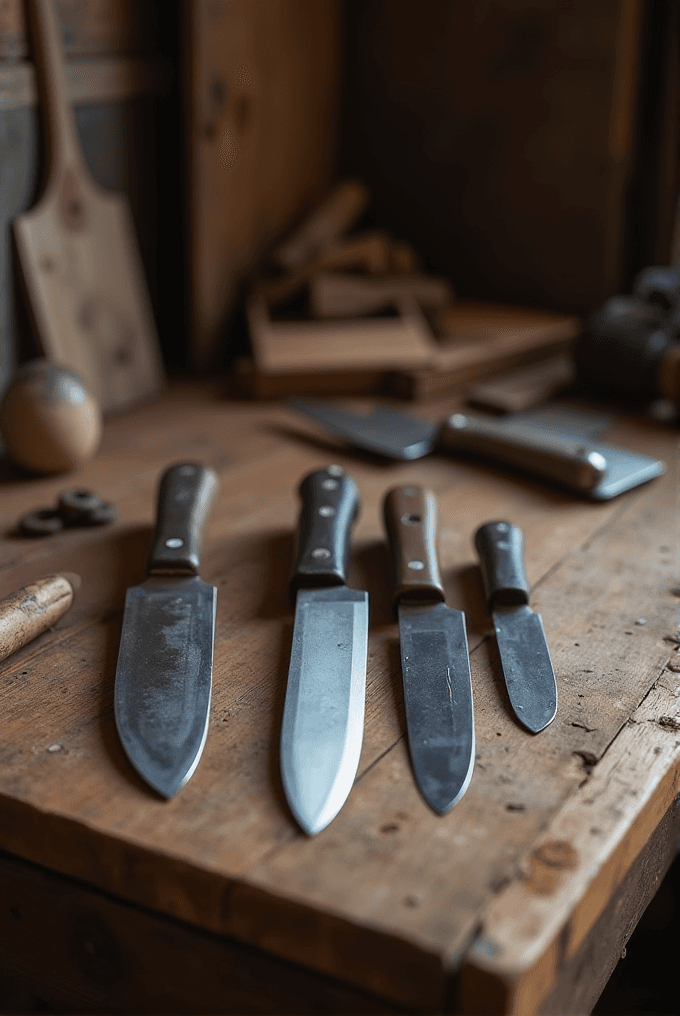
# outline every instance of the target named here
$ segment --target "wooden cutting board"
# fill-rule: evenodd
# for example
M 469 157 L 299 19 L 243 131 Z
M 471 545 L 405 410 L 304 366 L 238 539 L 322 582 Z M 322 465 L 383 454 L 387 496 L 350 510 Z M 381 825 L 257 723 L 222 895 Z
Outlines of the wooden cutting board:
M 67 365 L 81 377 L 107 415 L 120 411 L 156 394 L 163 385 L 163 366 L 127 197 L 100 188 L 88 170 L 78 140 L 68 98 L 58 19 L 52 0 L 29 0 L 32 36 L 46 144 L 45 188 L 36 207 L 13 222 L 19 266 L 28 301 L 38 347 L 48 358 Z

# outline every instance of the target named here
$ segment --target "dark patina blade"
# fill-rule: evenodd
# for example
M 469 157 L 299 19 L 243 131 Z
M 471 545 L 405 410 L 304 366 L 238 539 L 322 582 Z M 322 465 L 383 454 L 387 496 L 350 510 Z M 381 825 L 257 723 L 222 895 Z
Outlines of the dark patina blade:
M 437 813 L 444 813 L 462 797 L 472 777 L 475 749 L 472 692 L 464 614 L 441 603 L 402 603 L 398 607 L 402 665 L 409 746 L 414 773 L 422 795 Z
M 207 733 L 212 683 L 213 651 L 217 590 L 197 577 L 154 577 L 127 591 L 123 627 L 115 681 L 115 713 L 118 732 L 129 759 L 143 778 L 164 797 L 171 797 L 191 776 L 201 756 Z
M 554 719 L 557 708 L 557 688 L 552 664 L 540 615 L 534 613 L 528 605 L 513 606 L 497 606 L 493 611 L 494 625 L 508 694 L 514 711 L 521 723 L 535 734 L 543 729 Z

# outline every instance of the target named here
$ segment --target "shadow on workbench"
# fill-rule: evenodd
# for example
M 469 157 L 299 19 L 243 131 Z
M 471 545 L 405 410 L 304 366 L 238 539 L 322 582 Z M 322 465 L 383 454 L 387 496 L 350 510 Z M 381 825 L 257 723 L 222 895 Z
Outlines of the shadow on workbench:
M 680 939 L 680 855 L 671 866 L 657 893 L 649 905 L 629 941 L 623 954 L 593 1011 L 594 1016 L 675 1016 L 680 1010 L 680 992 L 677 979 L 677 950 Z
M 670 868 L 658 892 L 643 915 L 627 946 L 625 953 L 615 970 L 593 1011 L 594 1016 L 675 1016 L 678 1012 L 678 993 L 676 967 L 677 943 L 680 939 L 680 856 Z M 83 1010 L 76 1008 L 64 1008 L 33 994 L 22 985 L 0 971 L 0 1014 L 19 1016 L 23 1014 L 52 1014 L 58 1016 Z M 225 999 L 225 1012 L 229 1011 L 229 1002 Z M 256 1007 L 253 1012 L 262 1011 Z

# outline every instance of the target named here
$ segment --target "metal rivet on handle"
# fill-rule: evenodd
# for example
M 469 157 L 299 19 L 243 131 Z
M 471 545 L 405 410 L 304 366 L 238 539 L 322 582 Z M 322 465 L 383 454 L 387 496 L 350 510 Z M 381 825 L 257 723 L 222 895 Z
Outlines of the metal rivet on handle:
M 326 517 L 331 517 L 335 515 L 335 509 L 331 506 L 323 506 L 319 508 L 319 515 Z
M 324 548 L 316 548 L 311 552 L 311 556 L 316 559 L 327 559 L 331 557 L 331 553 L 328 549 Z
M 326 490 L 333 490 L 337 489 L 339 485 L 337 481 L 333 479 L 327 479 L 322 482 L 322 488 Z
M 345 474 L 343 468 L 337 465 L 330 465 L 327 469 L 327 473 L 332 476 L 341 476 Z
M 171 538 L 165 541 L 165 546 L 170 549 L 178 549 L 184 545 L 184 540 L 177 538 Z
M 425 566 L 423 561 L 418 560 L 414 560 L 409 562 L 407 566 L 409 569 L 417 571 L 423 570 Z

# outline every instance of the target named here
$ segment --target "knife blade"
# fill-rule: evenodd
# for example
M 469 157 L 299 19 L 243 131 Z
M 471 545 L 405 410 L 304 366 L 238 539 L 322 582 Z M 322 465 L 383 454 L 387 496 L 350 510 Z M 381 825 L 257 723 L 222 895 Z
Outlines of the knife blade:
M 461 799 L 471 780 L 474 765 L 475 743 L 472 690 L 464 612 L 445 606 L 445 595 L 439 572 L 435 543 L 436 509 L 434 494 L 418 486 L 400 486 L 389 491 L 384 500 L 384 517 L 396 579 L 395 599 L 398 611 L 402 668 L 409 749 L 416 782 L 423 797 L 435 812 L 442 815 Z
M 481 526 L 475 534 L 475 544 L 480 558 L 487 597 L 492 614 L 505 682 L 512 707 L 519 721 L 531 732 L 538 733 L 554 720 L 557 708 L 557 687 L 541 618 L 529 608 L 529 589 L 523 567 L 523 534 L 516 525 L 498 520 Z
M 217 589 L 203 582 L 198 575 L 200 565 L 199 548 L 201 533 L 217 489 L 217 476 L 212 470 L 195 462 L 173 464 L 163 475 L 159 485 L 156 528 L 151 549 L 146 582 L 127 590 L 114 693 L 116 726 L 126 754 L 141 777 L 163 797 L 170 798 L 189 780 L 200 760 L 207 734 L 212 685 L 213 651 L 217 597 Z
M 295 604 L 295 620 L 281 737 L 281 770 L 284 789 L 290 809 L 301 828 L 311 836 L 319 832 L 338 814 L 351 789 L 359 762 L 363 735 L 368 629 L 368 593 L 346 587 L 346 578 L 351 528 L 358 512 L 359 496 L 355 484 L 341 467 L 333 465 L 306 475 L 298 488 L 302 503 L 298 529 L 298 549 L 290 588 Z
M 395 460 L 412 461 L 434 452 L 475 454 L 538 475 L 595 500 L 606 500 L 662 474 L 665 468 L 663 461 L 650 456 L 596 441 L 590 436 L 571 433 L 558 427 L 533 424 L 527 419 L 492 419 L 469 413 L 455 413 L 442 423 L 415 418 L 389 406 L 379 405 L 367 416 L 351 412 L 329 401 L 297 398 L 289 401 L 292 407 L 328 427 L 358 448 Z

